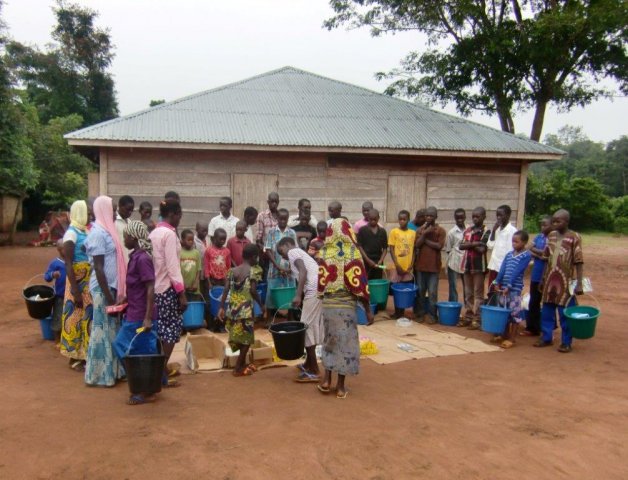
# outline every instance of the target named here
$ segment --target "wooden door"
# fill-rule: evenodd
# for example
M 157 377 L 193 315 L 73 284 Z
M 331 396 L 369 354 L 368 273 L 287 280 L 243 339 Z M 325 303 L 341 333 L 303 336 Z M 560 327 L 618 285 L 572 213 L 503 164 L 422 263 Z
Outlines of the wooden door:
M 249 206 L 253 206 L 260 212 L 267 208 L 267 200 L 268 194 L 278 189 L 278 175 L 272 174 L 233 174 L 233 200 L 234 204 L 233 213 L 239 218 L 243 218 L 244 209 Z
M 398 219 L 398 211 L 407 209 L 410 213 L 410 220 L 413 220 L 416 210 L 426 207 L 426 194 L 427 190 L 426 185 L 427 175 L 409 175 L 392 175 L 388 177 L 387 194 L 386 222 L 387 226 L 396 226 Z

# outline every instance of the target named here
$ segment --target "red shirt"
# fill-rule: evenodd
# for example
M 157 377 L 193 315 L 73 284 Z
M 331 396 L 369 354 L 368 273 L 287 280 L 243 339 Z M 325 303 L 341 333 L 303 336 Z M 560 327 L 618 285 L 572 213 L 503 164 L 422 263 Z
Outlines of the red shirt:
M 211 278 L 221 280 L 226 278 L 227 273 L 231 267 L 231 253 L 226 247 L 218 248 L 212 244 L 205 250 L 204 265 L 206 278 Z
M 243 263 L 243 250 L 246 245 L 251 243 L 250 240 L 245 237 L 242 239 L 238 239 L 237 237 L 233 237 L 228 240 L 226 247 L 230 252 L 231 258 L 233 262 L 237 267 Z

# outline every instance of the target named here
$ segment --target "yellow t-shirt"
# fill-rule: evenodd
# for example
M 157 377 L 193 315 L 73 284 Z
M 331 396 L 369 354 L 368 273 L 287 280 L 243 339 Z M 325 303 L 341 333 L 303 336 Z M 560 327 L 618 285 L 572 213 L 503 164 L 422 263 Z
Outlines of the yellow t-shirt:
M 416 232 L 412 230 L 408 229 L 404 231 L 399 228 L 394 228 L 390 233 L 388 241 L 389 246 L 394 248 L 394 252 L 400 267 L 405 270 L 411 270 Z

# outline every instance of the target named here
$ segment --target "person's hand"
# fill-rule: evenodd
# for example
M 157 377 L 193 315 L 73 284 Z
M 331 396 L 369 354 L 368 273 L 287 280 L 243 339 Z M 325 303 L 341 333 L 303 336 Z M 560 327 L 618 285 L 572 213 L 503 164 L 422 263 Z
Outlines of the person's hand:
M 507 287 L 505 287 L 501 290 L 503 295 L 508 295 L 509 291 L 509 288 Z M 498 287 L 499 289 L 499 286 Z
M 52 278 L 56 279 L 60 278 L 60 272 L 58 271 L 56 271 L 52 273 Z
M 578 281 L 574 289 L 574 294 L 577 295 L 582 295 L 584 294 L 582 282 Z
M 295 296 L 292 301 L 292 303 L 293 307 L 298 308 L 300 308 L 302 301 L 300 297 L 299 296 Z
M 73 289 L 71 292 L 74 302 L 76 308 L 82 309 L 83 307 L 83 298 L 81 293 Z
M 151 330 L 153 325 L 152 323 L 152 319 L 150 318 L 145 318 L 143 322 L 142 326 L 144 329 L 147 332 Z
M 373 324 L 374 322 L 374 316 L 370 308 L 366 310 L 367 326 L 369 326 Z
M 281 276 L 285 276 L 285 277 L 289 276 L 291 272 L 288 270 L 284 268 L 279 268 L 279 272 Z
M 405 270 L 398 265 L 396 266 L 396 270 L 398 274 L 398 275 L 403 276 L 406 272 Z
M 544 288 L 544 284 L 543 283 L 539 283 L 538 290 L 541 294 L 542 293 Z
M 182 314 L 187 309 L 188 305 L 187 299 L 185 295 L 185 292 L 181 292 L 179 295 L 179 308 Z
M 376 263 L 369 258 L 367 257 L 365 257 L 365 261 L 367 266 L 373 268 L 377 266 Z
M 225 311 L 223 307 L 221 307 L 218 312 L 217 314 L 217 318 L 220 322 L 224 323 L 224 321 Z

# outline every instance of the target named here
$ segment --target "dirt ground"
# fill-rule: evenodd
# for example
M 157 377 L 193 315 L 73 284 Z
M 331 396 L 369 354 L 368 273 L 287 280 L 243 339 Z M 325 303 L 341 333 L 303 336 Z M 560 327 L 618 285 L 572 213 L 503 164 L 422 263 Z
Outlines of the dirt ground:
M 531 347 L 533 339 L 525 338 L 511 351 L 417 360 L 382 366 L 363 359 L 360 376 L 347 380 L 351 392 L 345 401 L 320 394 L 313 385 L 293 384 L 294 368 L 270 369 L 239 380 L 226 373 L 202 374 L 182 377 L 183 387 L 162 393 L 155 404 L 133 407 L 126 406 L 127 384 L 110 389 L 88 388 L 49 342 L 41 340 L 38 322 L 28 318 L 20 290 L 28 278 L 43 271 L 55 252 L 50 248 L 1 248 L 0 347 L 1 382 L 0 449 L 0 479 L 150 479 L 367 479 L 628 479 L 628 332 L 625 326 L 628 300 L 625 284 L 628 271 L 628 239 L 597 238 L 585 243 L 585 273 L 591 277 L 603 312 L 594 339 L 575 342 L 572 354 L 562 355 L 552 348 L 538 350 Z M 474 337 L 488 339 L 486 333 L 470 332 Z

